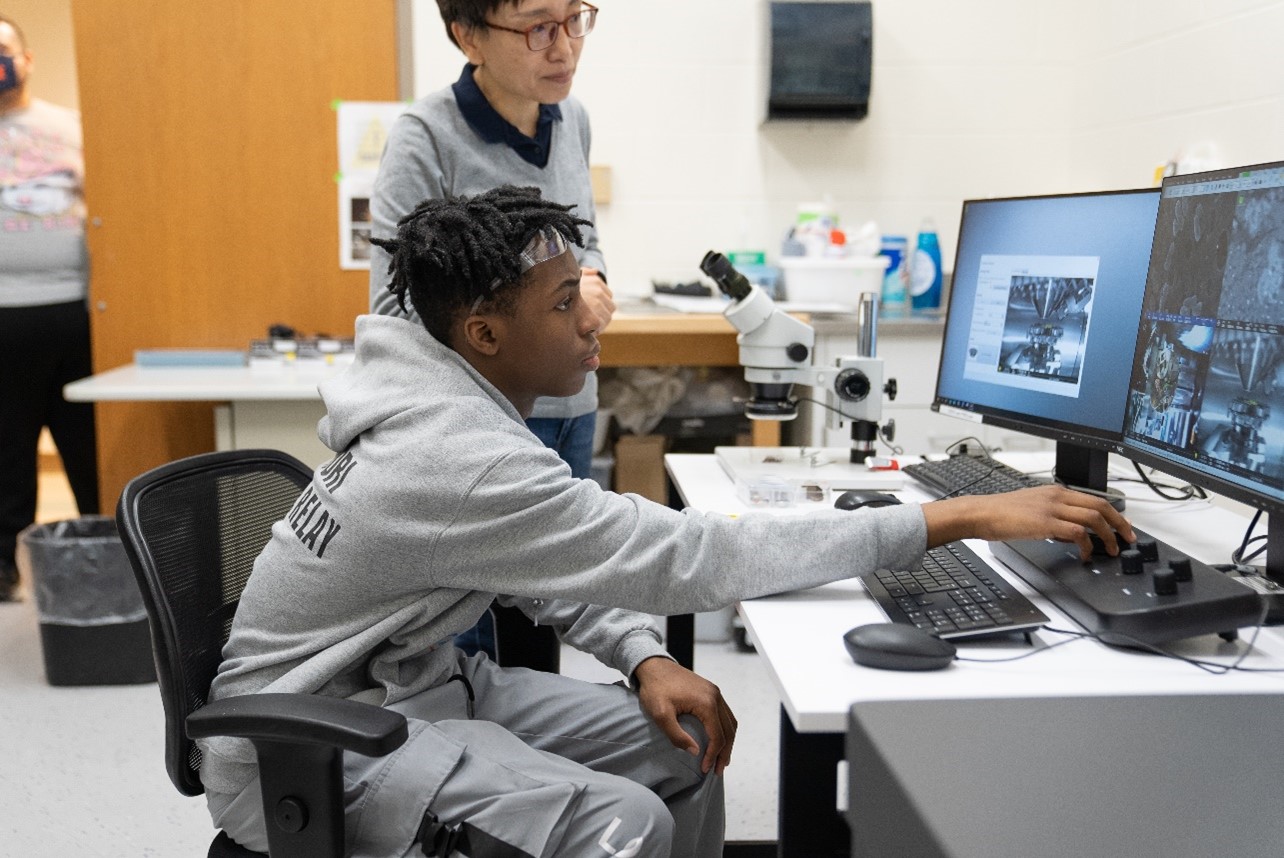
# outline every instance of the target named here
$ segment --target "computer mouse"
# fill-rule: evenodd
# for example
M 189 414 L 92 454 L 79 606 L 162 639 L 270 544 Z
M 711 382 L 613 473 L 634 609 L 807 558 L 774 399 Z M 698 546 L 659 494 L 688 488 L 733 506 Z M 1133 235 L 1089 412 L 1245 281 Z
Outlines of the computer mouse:
M 953 644 L 913 625 L 891 622 L 867 624 L 853 628 L 844 634 L 844 643 L 853 660 L 858 664 L 870 667 L 891 670 L 932 670 L 944 668 L 954 660 L 957 650 Z
M 833 504 L 836 508 L 846 510 L 854 510 L 866 507 L 882 507 L 901 503 L 896 497 L 886 493 L 870 490 L 849 490 L 839 495 Z

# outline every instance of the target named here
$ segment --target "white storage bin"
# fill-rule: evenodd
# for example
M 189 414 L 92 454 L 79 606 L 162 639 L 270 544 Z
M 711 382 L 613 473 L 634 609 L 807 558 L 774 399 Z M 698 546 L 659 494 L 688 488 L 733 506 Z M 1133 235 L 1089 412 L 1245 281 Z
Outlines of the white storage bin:
M 780 261 L 784 282 L 785 298 L 789 303 L 808 304 L 830 304 L 853 308 L 858 305 L 860 294 L 866 292 L 881 294 L 884 273 L 889 261 L 885 256 L 871 257 L 828 258 L 806 257 L 782 257 Z

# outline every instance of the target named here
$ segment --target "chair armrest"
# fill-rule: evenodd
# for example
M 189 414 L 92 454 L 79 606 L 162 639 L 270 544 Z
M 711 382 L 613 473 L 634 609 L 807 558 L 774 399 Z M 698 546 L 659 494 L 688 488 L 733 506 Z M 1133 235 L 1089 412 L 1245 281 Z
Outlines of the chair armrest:
M 215 701 L 190 714 L 186 722 L 187 735 L 193 739 L 226 736 L 294 744 L 330 746 L 368 756 L 383 756 L 404 744 L 408 735 L 406 719 L 399 713 L 373 705 L 337 698 L 305 694 L 264 693 L 238 696 Z

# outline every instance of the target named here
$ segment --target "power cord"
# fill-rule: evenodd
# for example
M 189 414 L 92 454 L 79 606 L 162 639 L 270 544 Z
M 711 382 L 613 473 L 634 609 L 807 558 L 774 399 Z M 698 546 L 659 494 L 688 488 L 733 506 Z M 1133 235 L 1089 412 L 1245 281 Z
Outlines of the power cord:
M 1261 613 L 1249 639 L 1243 649 L 1232 663 L 1226 664 L 1188 657 L 1173 653 L 1124 633 L 1112 632 L 1113 641 L 1105 641 L 1099 634 L 1056 628 L 1047 625 L 1039 627 L 1045 632 L 1067 636 L 1067 639 L 1015 656 L 991 659 L 957 657 L 956 661 L 979 663 L 998 663 L 1015 661 L 1041 654 L 1066 644 L 1085 639 L 1094 640 L 1106 646 L 1118 646 L 1117 639 L 1122 639 L 1127 646 L 1139 648 L 1156 655 L 1177 660 L 1214 675 L 1222 675 L 1235 671 L 1257 673 L 1284 673 L 1284 668 L 1263 668 L 1243 667 L 1242 663 L 1252 651 L 1259 634 L 1265 623 L 1270 604 L 1263 598 Z
M 1205 500 L 1209 497 L 1203 488 L 1189 483 L 1180 486 L 1156 482 L 1151 476 L 1145 473 L 1139 463 L 1134 461 L 1132 464 L 1138 475 L 1137 479 L 1125 477 L 1113 477 L 1112 480 L 1120 482 L 1136 482 L 1144 484 L 1163 499 L 1171 501 L 1183 501 L 1193 499 Z M 1169 494 L 1164 490 L 1171 490 L 1180 494 Z

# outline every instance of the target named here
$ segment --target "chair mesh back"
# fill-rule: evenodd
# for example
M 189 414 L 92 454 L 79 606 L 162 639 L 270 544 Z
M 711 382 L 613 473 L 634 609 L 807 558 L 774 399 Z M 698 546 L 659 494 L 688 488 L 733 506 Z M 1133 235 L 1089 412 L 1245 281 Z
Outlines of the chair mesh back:
M 198 749 L 186 736 L 184 726 L 188 714 L 203 706 L 230 631 L 234 613 L 257 556 L 269 539 L 272 525 L 284 516 L 312 475 L 304 465 L 288 456 L 270 451 L 238 451 L 193 457 L 161 467 L 132 481 L 123 493 L 117 519 L 148 607 L 160 689 L 166 710 L 166 759 L 171 779 L 183 794 L 196 795 L 203 791 L 197 773 L 200 762 Z

